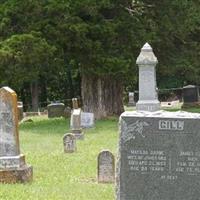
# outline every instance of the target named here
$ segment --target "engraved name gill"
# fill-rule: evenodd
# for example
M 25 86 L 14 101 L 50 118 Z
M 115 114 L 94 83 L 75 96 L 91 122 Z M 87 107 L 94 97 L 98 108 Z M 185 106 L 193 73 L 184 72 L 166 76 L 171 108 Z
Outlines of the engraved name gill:
M 159 120 L 159 130 L 174 130 L 183 131 L 184 129 L 184 121 L 174 120 Z

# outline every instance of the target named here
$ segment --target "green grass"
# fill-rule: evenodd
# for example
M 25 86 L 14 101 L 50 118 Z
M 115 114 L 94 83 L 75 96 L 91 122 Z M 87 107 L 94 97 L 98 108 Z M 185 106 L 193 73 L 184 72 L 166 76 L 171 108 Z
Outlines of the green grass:
M 111 118 L 108 120 L 101 120 L 96 122 L 96 127 L 85 131 L 85 140 L 77 142 L 77 152 L 72 154 L 63 154 L 63 147 L 62 138 L 65 133 L 69 132 L 69 119 L 48 119 L 44 117 L 34 117 L 32 122 L 22 123 L 20 126 L 20 136 L 21 152 L 25 154 L 27 163 L 33 165 L 33 174 L 34 172 L 33 182 L 26 184 L 14 184 L 8 185 L 4 184 L 0 184 L 0 200 L 114 200 L 114 184 L 97 184 L 97 154 L 103 149 L 109 149 L 116 155 L 118 136 L 118 118 Z

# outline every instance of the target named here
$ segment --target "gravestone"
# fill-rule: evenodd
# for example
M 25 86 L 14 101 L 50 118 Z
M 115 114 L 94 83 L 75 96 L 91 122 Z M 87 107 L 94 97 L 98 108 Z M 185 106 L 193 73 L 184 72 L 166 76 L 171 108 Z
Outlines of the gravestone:
M 157 58 L 155 56 L 151 47 L 148 43 L 146 43 L 141 50 L 141 52 L 137 59 L 136 64 L 140 65 L 139 66 L 139 100 L 136 104 L 136 110 L 139 111 L 151 111 L 151 112 L 155 111 L 160 110 L 160 103 L 158 100 L 157 88 L 156 79 L 156 72 L 155 67 L 158 62 Z
M 64 116 L 64 112 L 65 106 L 63 103 L 52 103 L 47 106 L 48 114 L 48 118 L 64 117 L 62 116 Z
M 134 92 L 129 92 L 129 99 L 128 106 L 135 106 L 134 96 Z
M 115 178 L 115 164 L 114 155 L 108 150 L 104 150 L 100 152 L 98 156 L 98 182 L 101 183 L 113 183 Z
M 23 118 L 23 102 L 19 101 L 17 102 L 18 116 L 18 121 L 21 121 Z
M 81 112 L 81 127 L 86 128 L 90 128 L 94 127 L 94 113 L 85 112 Z
M 66 134 L 65 134 L 63 138 L 64 150 L 65 153 L 72 153 L 76 151 L 76 139 L 74 135 L 70 133 Z
M 32 180 L 32 166 L 26 165 L 25 160 L 25 156 L 20 153 L 19 139 L 18 130 L 18 126 L 17 103 L 17 95 L 13 90 L 8 87 L 4 87 L 0 89 L 0 146 L 0 182 L 5 183 L 9 183 L 26 182 Z
M 73 98 L 72 101 L 73 106 L 73 110 L 71 116 L 70 125 L 72 133 L 75 135 L 76 139 L 84 139 L 84 134 L 81 127 L 81 110 L 82 109 L 78 108 L 78 102 L 77 98 Z
M 194 106 L 200 104 L 199 99 L 199 91 L 197 86 L 192 85 L 188 85 L 188 86 L 183 87 L 183 107 Z
M 200 196 L 200 145 L 200 114 L 189 113 L 185 112 L 174 112 L 176 113 L 162 111 L 154 112 L 149 112 L 126 112 L 121 115 L 120 120 L 120 136 L 116 183 L 117 181 L 116 196 L 116 200 L 190 200 L 197 200 Z

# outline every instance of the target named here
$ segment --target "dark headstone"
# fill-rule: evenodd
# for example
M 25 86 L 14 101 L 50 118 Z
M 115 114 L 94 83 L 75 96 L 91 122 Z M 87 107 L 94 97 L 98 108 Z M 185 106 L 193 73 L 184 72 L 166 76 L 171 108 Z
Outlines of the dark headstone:
M 190 103 L 195 103 L 199 101 L 199 94 L 198 87 L 193 85 L 190 85 L 183 87 L 183 100 L 184 104 L 187 103 L 185 104 Z
M 47 106 L 48 112 L 48 118 L 62 117 L 64 116 L 64 112 L 65 106 L 63 103 L 52 103 Z
M 174 113 L 161 111 L 156 113 L 144 112 L 126 112 L 121 115 L 120 122 L 120 132 L 119 151 L 117 169 L 117 196 L 117 200 L 197 200 L 200 196 L 200 114 L 181 112 Z

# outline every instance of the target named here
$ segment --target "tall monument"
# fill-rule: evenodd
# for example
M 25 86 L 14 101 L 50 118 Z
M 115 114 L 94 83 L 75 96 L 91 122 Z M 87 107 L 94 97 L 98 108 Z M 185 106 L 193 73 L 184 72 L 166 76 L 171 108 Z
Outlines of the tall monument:
M 136 110 L 139 111 L 148 111 L 152 112 L 155 111 L 160 110 L 160 103 L 158 100 L 157 88 L 156 79 L 156 72 L 155 67 L 158 62 L 158 61 L 152 50 L 151 46 L 147 43 L 146 43 L 141 50 L 141 52 L 137 59 L 136 63 L 139 67 L 139 100 L 136 105 Z

